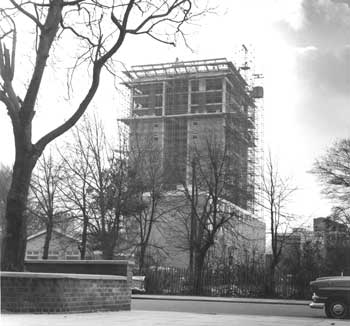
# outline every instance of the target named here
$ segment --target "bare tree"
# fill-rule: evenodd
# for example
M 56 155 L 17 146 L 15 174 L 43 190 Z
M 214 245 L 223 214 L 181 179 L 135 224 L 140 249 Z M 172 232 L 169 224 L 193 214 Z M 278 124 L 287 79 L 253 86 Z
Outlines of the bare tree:
M 350 227 L 350 220 L 349 216 L 350 206 L 350 139 L 344 139 L 336 141 L 327 151 L 326 154 L 317 159 L 311 172 L 317 176 L 323 188 L 323 193 L 329 198 L 336 202 L 332 213 L 333 218 L 342 222 Z
M 142 139 L 141 146 L 138 140 L 134 141 L 134 147 L 130 149 L 129 160 L 129 191 L 133 199 L 131 203 L 134 207 L 130 211 L 136 222 L 137 229 L 136 244 L 137 254 L 138 258 L 139 272 L 142 273 L 146 263 L 147 250 L 152 246 L 159 250 L 163 249 L 157 243 L 151 242 L 153 229 L 162 219 L 163 215 L 169 212 L 169 208 L 161 206 L 164 193 L 164 175 L 163 171 L 161 150 L 158 145 L 153 143 L 152 138 Z
M 126 220 L 130 212 L 137 211 L 134 195 L 136 184 L 130 184 L 130 176 L 128 164 L 128 152 L 125 135 L 119 133 L 118 142 L 115 148 L 110 145 L 104 132 L 102 123 L 94 116 L 84 118 L 73 131 L 73 141 L 68 142 L 61 154 L 64 171 L 64 183 L 60 189 L 65 197 L 66 207 L 72 210 L 72 214 L 77 225 L 77 231 L 81 238 L 80 248 L 81 258 L 85 259 L 88 242 L 92 249 L 101 251 L 104 259 L 112 259 L 116 251 L 124 249 L 130 245 L 126 245 L 125 232 L 132 228 Z M 132 239 L 131 234 L 127 236 Z
M 91 176 L 92 170 L 90 166 L 91 150 L 90 146 L 85 146 L 83 133 L 84 123 L 80 126 L 76 126 L 72 131 L 73 139 L 71 142 L 67 142 L 60 154 L 62 162 L 63 177 L 63 182 L 60 190 L 65 200 L 64 200 L 66 207 L 70 209 L 74 218 L 75 223 L 77 223 L 77 229 L 81 239 L 79 248 L 80 252 L 80 258 L 85 260 L 87 252 L 88 234 L 91 216 L 91 207 L 90 203 L 92 199 L 91 194 L 91 189 L 89 186 L 92 179 Z
M 118 150 L 114 151 L 112 156 L 109 160 L 110 165 L 106 173 L 107 186 L 105 195 L 107 212 L 106 210 L 104 219 L 101 219 L 101 223 L 95 234 L 102 239 L 100 243 L 104 259 L 113 259 L 115 249 L 118 249 L 119 252 L 128 249 L 130 245 L 125 240 L 124 234 L 126 234 L 129 223 L 127 223 L 126 218 L 129 214 L 128 208 L 128 204 L 130 200 L 130 194 L 128 186 L 128 172 L 127 147 L 125 140 L 121 140 Z
M 290 231 L 290 225 L 293 220 L 295 220 L 295 216 L 291 215 L 288 211 L 287 205 L 290 201 L 292 195 L 298 189 L 292 185 L 290 179 L 287 177 L 283 177 L 279 171 L 277 164 L 272 157 L 271 152 L 270 151 L 266 161 L 264 172 L 266 173 L 262 176 L 262 202 L 260 203 L 265 211 L 269 222 L 268 222 L 271 240 L 272 260 L 271 260 L 269 273 L 270 278 L 269 291 L 274 291 L 274 280 L 275 270 L 280 261 L 282 251 L 292 233 Z
M 334 221 L 336 221 L 344 225 L 346 229 L 348 234 L 350 235 L 350 206 L 336 206 L 332 208 L 332 213 L 330 217 L 329 218 Z
M 28 208 L 29 214 L 35 219 L 39 220 L 39 225 L 45 225 L 46 231 L 42 259 L 48 259 L 50 243 L 54 227 L 58 227 L 64 223 L 67 218 L 67 211 L 62 202 L 62 197 L 60 191 L 60 183 L 62 183 L 62 171 L 60 162 L 55 162 L 51 152 L 47 157 L 45 154 L 39 159 L 37 166 L 32 175 L 30 187 L 30 196 Z
M 112 148 L 106 138 L 101 121 L 100 122 L 96 117 L 84 119 L 81 125 L 75 131 L 75 142 L 73 146 L 75 154 L 72 156 L 76 159 L 79 158 L 79 162 L 78 166 L 73 167 L 75 160 L 72 162 L 66 161 L 72 168 L 71 175 L 73 171 L 75 182 L 67 181 L 65 191 L 68 198 L 75 190 L 79 186 L 81 190 L 72 195 L 69 205 L 73 205 L 78 212 L 77 216 L 80 221 L 82 216 L 82 244 L 87 242 L 87 237 L 90 237 L 90 242 L 94 249 L 102 251 L 102 255 L 104 259 L 112 259 L 117 246 L 121 244 L 122 229 L 124 228 L 124 218 L 127 214 L 127 206 L 129 202 L 128 181 L 127 151 L 126 140 L 121 137 L 116 149 Z
M 350 221 L 350 139 L 346 138 L 338 140 L 328 148 L 327 152 L 315 161 L 311 173 L 317 176 L 321 184 L 323 192 L 334 204 L 331 215 L 327 218 L 330 225 L 334 225 L 336 221 L 341 224 L 342 231 L 334 241 L 327 241 L 326 248 L 326 265 L 328 269 L 328 273 L 338 273 L 349 267 L 350 263 L 349 258 L 349 251 Z
M 183 209 L 178 211 L 178 216 L 183 226 L 176 225 L 179 221 L 169 222 L 172 231 L 178 239 L 181 248 L 189 252 L 189 265 L 191 274 L 193 277 L 193 290 L 195 294 L 200 294 L 202 290 L 202 282 L 204 266 L 208 251 L 215 244 L 215 240 L 220 231 L 230 223 L 234 224 L 238 212 L 233 208 L 235 205 L 227 199 L 227 192 L 228 180 L 232 180 L 231 176 L 232 170 L 229 157 L 228 147 L 221 142 L 214 136 L 207 136 L 205 140 L 201 142 L 201 147 L 194 146 L 191 151 L 191 181 L 183 184 L 183 195 L 185 198 L 185 203 Z
M 26 239 L 26 223 L 25 212 L 32 170 L 47 145 L 75 125 L 92 101 L 99 87 L 102 68 L 113 72 L 112 59 L 120 49 L 128 35 L 146 35 L 162 43 L 174 44 L 178 35 L 183 36 L 183 26 L 195 17 L 205 12 L 197 9 L 194 1 L 189 0 L 125 1 L 83 0 L 38 0 L 24 1 L 8 0 L 9 7 L 1 10 L 0 47 L 0 73 L 1 79 L 0 100 L 4 103 L 12 123 L 16 151 L 11 184 L 7 200 L 6 217 L 6 232 L 2 247 L 3 251 L 2 270 L 23 270 Z M 55 45 L 62 41 L 67 33 L 70 33 L 78 52 L 75 58 L 74 69 L 86 63 L 85 67 L 91 74 L 88 88 L 80 100 L 76 99 L 75 103 L 79 103 L 68 119 L 33 143 L 32 136 L 33 120 L 40 91 L 46 92 L 42 82 L 44 73 L 47 69 L 49 56 L 53 57 L 57 49 Z M 16 52 L 18 48 L 16 22 L 26 19 L 29 28 L 35 32 L 30 35 L 35 43 L 34 64 L 29 83 L 25 88 L 23 98 L 15 89 L 16 83 L 15 74 Z M 69 81 L 73 80 L 71 73 Z
M 343 139 L 334 143 L 333 146 L 328 149 L 327 153 L 315 161 L 314 166 L 311 172 L 316 175 L 317 175 L 323 187 L 323 189 L 326 195 L 341 202 L 349 203 L 350 181 L 350 139 Z

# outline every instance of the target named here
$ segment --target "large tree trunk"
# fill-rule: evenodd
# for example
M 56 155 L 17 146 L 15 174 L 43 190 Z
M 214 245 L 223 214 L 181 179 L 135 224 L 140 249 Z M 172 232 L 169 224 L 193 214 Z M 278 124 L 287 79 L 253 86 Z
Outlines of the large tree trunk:
M 13 174 L 11 186 L 8 193 L 5 219 L 6 221 L 6 228 L 2 242 L 2 254 L 1 269 L 7 271 L 24 271 L 24 261 L 26 245 L 26 225 L 27 215 L 26 217 L 27 200 L 31 176 L 36 160 L 29 155 L 18 155 L 17 152 L 15 163 L 13 169 Z
M 102 256 L 104 260 L 112 260 L 114 257 L 115 242 L 113 240 L 113 235 L 110 233 L 112 232 L 105 232 L 103 237 L 102 240 L 102 249 L 101 247 L 102 252 Z
M 114 259 L 114 251 L 117 245 L 118 239 L 119 241 L 120 225 L 120 213 L 115 212 L 114 223 L 113 227 L 107 231 L 103 231 L 102 244 L 102 253 L 103 259 L 110 260 Z
M 203 272 L 206 253 L 206 250 L 204 253 L 203 251 L 197 252 L 195 250 L 194 261 L 194 265 L 193 286 L 193 294 L 196 295 L 202 295 L 203 293 L 203 282 L 204 270 Z
M 114 248 L 111 247 L 109 243 L 108 243 L 104 244 L 104 245 L 102 249 L 102 254 L 103 260 L 112 260 L 114 257 Z
M 50 216 L 46 227 L 46 233 L 43 250 L 43 254 L 42 259 L 46 260 L 48 259 L 49 251 L 49 247 L 52 235 L 53 227 L 53 218 L 54 217 Z
M 274 297 L 275 295 L 276 290 L 275 288 L 276 286 L 275 279 L 276 265 L 273 261 L 269 267 L 266 283 L 266 293 L 268 297 Z

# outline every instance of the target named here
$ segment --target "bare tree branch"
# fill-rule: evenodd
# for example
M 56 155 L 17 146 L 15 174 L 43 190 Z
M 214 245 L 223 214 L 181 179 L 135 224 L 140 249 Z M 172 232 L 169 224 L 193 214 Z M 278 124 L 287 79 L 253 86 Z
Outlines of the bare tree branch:
M 37 26 L 42 30 L 44 27 L 44 25 L 33 15 L 29 12 L 23 8 L 23 4 L 19 4 L 14 0 L 9 0 L 13 5 L 16 9 L 17 9 L 23 14 L 33 21 L 36 25 Z M 28 2 L 26 3 L 30 3 L 32 2 Z

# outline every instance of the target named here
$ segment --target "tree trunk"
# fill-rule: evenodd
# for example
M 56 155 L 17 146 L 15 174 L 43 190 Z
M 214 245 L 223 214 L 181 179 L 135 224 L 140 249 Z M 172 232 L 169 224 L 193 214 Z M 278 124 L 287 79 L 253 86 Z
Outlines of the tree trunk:
M 114 257 L 114 251 L 109 245 L 108 243 L 106 246 L 105 245 L 102 251 L 102 254 L 103 260 L 112 260 Z
M 141 244 L 140 248 L 139 265 L 139 274 L 142 275 L 144 268 L 145 262 L 146 246 L 143 244 Z
M 3 271 L 23 271 L 26 246 L 26 225 L 27 215 L 26 217 L 27 200 L 29 189 L 31 176 L 36 160 L 29 155 L 20 155 L 17 151 L 15 163 L 13 169 L 13 176 L 7 199 L 6 214 L 5 218 L 6 222 L 6 228 L 2 242 L 2 256 L 1 267 Z
M 194 270 L 193 285 L 193 289 L 194 295 L 202 295 L 203 293 L 203 271 L 205 258 L 206 252 L 196 252 L 195 250 L 194 257 Z
M 115 246 L 113 242 L 113 235 L 110 234 L 110 232 L 105 232 L 102 241 L 102 249 L 101 247 L 102 252 L 102 256 L 104 260 L 112 260 L 114 257 L 114 250 Z
M 81 242 L 80 251 L 80 256 L 81 260 L 85 260 L 86 256 L 87 235 L 87 231 L 89 218 L 87 214 L 85 213 L 84 212 L 83 223 L 82 238 Z
M 117 241 L 119 240 L 120 224 L 120 213 L 115 212 L 114 223 L 113 227 L 111 229 L 105 230 L 102 234 L 102 253 L 103 259 L 110 260 L 114 259 L 114 251 L 117 245 Z
M 267 279 L 266 286 L 267 284 L 266 294 L 270 297 L 274 297 L 275 295 L 275 276 L 276 264 L 275 264 L 272 262 L 270 266 L 268 276 L 267 274 Z
M 48 259 L 49 251 L 49 247 L 52 235 L 53 227 L 53 220 L 52 216 L 50 216 L 46 227 L 46 233 L 43 250 L 43 254 L 42 259 L 46 260 Z

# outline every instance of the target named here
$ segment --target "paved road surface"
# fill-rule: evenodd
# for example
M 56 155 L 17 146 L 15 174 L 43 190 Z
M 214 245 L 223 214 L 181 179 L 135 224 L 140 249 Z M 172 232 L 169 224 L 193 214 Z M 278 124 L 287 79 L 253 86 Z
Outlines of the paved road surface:
M 0 315 L 0 322 L 1 326 L 97 326 L 193 326 L 291 326 L 348 326 L 350 321 L 344 321 L 332 320 L 324 318 L 310 318 L 271 316 L 219 314 L 216 315 L 178 312 L 158 311 L 145 311 L 136 310 L 125 312 L 110 312 L 71 314 L 16 314 Z
M 272 316 L 299 317 L 320 318 L 324 319 L 325 317 L 323 310 L 317 310 L 311 309 L 306 305 L 267 304 L 261 303 L 247 303 L 225 302 L 182 301 L 164 300 L 132 299 L 132 310 L 166 311 L 181 312 L 203 313 L 208 314 L 226 314 L 249 315 Z
M 214 301 L 210 298 L 204 298 L 200 301 L 196 298 L 190 302 L 188 298 L 176 298 L 172 300 L 153 297 L 149 299 L 132 299 L 132 311 L 114 312 L 104 312 L 73 314 L 0 314 L 0 326 L 65 326 L 69 325 L 80 326 L 112 326 L 116 325 L 125 326 L 220 326 L 224 325 L 237 326 L 350 326 L 349 320 L 342 321 L 325 318 L 322 311 L 308 309 L 307 301 L 301 302 L 286 302 L 273 300 L 235 299 L 220 299 L 221 302 Z

